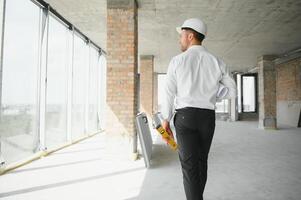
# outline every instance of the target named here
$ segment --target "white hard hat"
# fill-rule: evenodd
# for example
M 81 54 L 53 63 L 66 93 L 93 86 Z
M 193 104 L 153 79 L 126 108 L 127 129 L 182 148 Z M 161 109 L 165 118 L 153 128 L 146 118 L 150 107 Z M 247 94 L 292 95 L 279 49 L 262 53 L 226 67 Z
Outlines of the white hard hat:
M 203 34 L 205 37 L 207 33 L 207 27 L 205 23 L 201 20 L 197 18 L 191 18 L 186 20 L 185 20 L 182 26 L 181 27 L 177 27 L 176 29 L 178 33 L 181 33 L 181 29 L 184 28 L 190 28 L 194 30 L 199 33 Z

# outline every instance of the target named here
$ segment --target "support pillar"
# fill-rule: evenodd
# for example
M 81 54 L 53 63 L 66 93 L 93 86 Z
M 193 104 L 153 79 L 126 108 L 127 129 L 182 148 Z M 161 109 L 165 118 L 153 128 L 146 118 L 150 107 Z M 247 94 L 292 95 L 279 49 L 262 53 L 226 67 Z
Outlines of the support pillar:
M 235 98 L 231 98 L 229 103 L 230 105 L 230 117 L 231 121 L 237 121 L 238 119 L 238 97 L 236 96 Z M 237 75 L 236 73 L 233 77 L 237 85 Z
M 132 138 L 136 133 L 135 122 L 135 118 L 138 111 L 138 107 L 137 103 L 138 97 L 137 82 L 138 78 L 137 71 L 138 71 L 137 62 L 138 35 L 137 26 L 137 4 L 135 0 L 107 0 L 107 78 L 107 117 L 106 132 L 110 134 L 116 134 Z
M 154 77 L 154 56 L 150 55 L 141 55 L 140 58 L 140 101 L 141 111 L 146 113 L 148 116 L 152 116 L 154 109 L 154 91 L 155 93 L 154 86 Z
M 259 83 L 258 87 L 259 91 L 259 128 L 268 129 L 277 129 L 276 108 L 276 75 L 275 66 L 273 61 L 276 57 L 272 55 L 265 55 L 258 58 L 258 73 Z

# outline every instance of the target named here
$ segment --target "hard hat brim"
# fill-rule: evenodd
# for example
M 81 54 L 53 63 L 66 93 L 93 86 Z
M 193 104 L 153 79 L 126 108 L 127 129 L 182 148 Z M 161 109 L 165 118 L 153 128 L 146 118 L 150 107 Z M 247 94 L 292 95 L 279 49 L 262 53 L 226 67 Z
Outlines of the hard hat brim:
M 180 35 L 182 31 L 181 27 L 176 27 L 176 30 Z

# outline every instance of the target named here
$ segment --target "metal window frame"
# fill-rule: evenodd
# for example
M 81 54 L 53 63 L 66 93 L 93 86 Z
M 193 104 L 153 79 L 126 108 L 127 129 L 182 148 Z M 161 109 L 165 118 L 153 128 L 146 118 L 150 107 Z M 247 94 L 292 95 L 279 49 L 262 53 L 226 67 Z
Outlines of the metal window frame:
M 2 22 L 1 27 L 2 25 L 2 30 L 1 35 L 2 33 L 0 40 L 1 38 L 1 44 L 0 49 L 1 47 L 0 62 L 0 121 L 1 119 L 2 97 L 2 85 L 3 65 L 3 61 L 4 39 L 5 24 L 6 8 L 6 0 L 3 0 L 2 4 L 0 6 L 1 6 L 2 14 Z M 1 145 L 1 135 L 0 137 L 0 169 L 5 166 L 6 162 L 4 157 L 2 156 Z
M 73 75 L 74 57 L 74 31 L 73 26 L 72 29 L 70 31 L 68 44 L 69 56 L 69 62 L 66 64 L 68 65 L 67 68 L 67 102 L 67 141 L 72 141 L 72 109 L 73 97 L 72 99 L 73 93 Z
M 101 129 L 100 122 L 100 108 L 102 104 L 102 102 L 100 102 L 101 98 L 102 87 L 101 86 L 101 79 L 102 69 L 100 65 L 101 60 L 101 56 L 99 52 L 98 54 L 97 61 L 97 87 L 96 85 L 97 91 L 96 90 L 97 94 L 97 126 L 96 124 L 97 128 L 97 129 Z
M 90 41 L 94 46 L 98 48 L 101 53 L 106 55 L 106 52 L 93 41 L 82 32 L 75 26 L 64 17 L 58 12 L 49 4 L 43 0 L 29 0 L 31 1 L 37 5 L 43 8 L 48 8 L 49 12 L 56 16 L 61 21 L 69 27 L 69 29 L 72 29 L 80 34 L 86 41 Z
M 88 40 L 87 45 L 86 43 L 88 50 L 88 65 L 86 69 L 85 67 L 85 73 L 86 71 L 85 78 L 85 106 L 84 113 L 85 119 L 84 134 L 88 134 L 89 130 L 89 98 L 90 80 L 90 72 L 92 63 L 91 56 L 91 51 L 90 40 Z
M 38 77 L 39 75 L 37 86 L 38 86 L 37 99 L 37 121 L 38 127 L 37 125 L 38 141 L 36 151 L 45 151 L 47 150 L 45 137 L 45 122 L 46 102 L 47 80 L 47 76 L 48 54 L 48 44 L 49 22 L 49 10 L 46 8 L 41 8 L 40 6 L 40 26 L 38 56 L 38 61 L 39 59 L 38 66 Z
M 244 74 L 241 74 L 241 113 L 257 113 L 258 111 L 258 81 L 257 83 L 258 78 L 258 74 L 256 73 L 248 73 Z M 246 77 L 254 77 L 254 89 L 255 97 L 254 95 L 255 101 L 255 107 L 254 111 L 244 111 L 243 98 L 244 100 L 243 93 L 243 79 L 244 75 Z
M 103 60 L 103 55 L 100 55 L 99 58 L 99 67 L 100 71 L 99 76 L 99 82 L 98 84 L 100 88 L 98 91 L 100 96 L 98 101 L 100 105 L 99 106 L 98 108 L 99 110 L 98 116 L 99 120 L 99 128 L 104 130 L 105 128 L 106 121 L 105 120 L 105 113 L 106 105 L 105 107 L 106 99 L 106 72 L 107 74 L 106 62 L 107 61 Z

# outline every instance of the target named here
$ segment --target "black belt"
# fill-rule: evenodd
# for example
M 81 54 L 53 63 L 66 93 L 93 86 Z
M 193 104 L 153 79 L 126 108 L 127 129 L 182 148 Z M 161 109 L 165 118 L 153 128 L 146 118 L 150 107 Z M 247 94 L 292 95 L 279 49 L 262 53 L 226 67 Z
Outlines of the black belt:
M 188 110 L 193 111 L 207 111 L 214 112 L 215 110 L 204 108 L 190 107 L 186 107 L 182 108 L 176 109 L 176 111 L 190 111 Z

